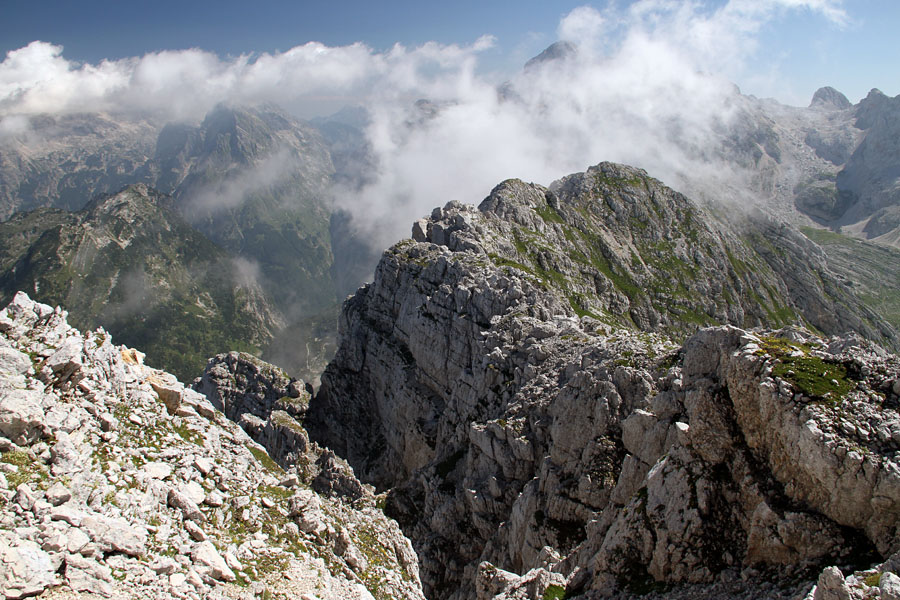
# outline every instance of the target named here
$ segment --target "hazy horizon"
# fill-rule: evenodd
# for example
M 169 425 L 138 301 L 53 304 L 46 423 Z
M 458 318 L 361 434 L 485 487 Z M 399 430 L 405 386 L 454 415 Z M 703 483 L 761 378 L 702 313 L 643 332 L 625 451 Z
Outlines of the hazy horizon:
M 243 23 L 224 23 L 236 4 L 224 1 L 221 11 L 205 14 L 211 29 L 185 27 L 201 17 L 194 5 L 184 8 L 185 22 L 178 22 L 175 4 L 166 3 L 131 14 L 124 8 L 90 3 L 61 11 L 74 21 L 61 31 L 52 19 L 32 24 L 37 9 L 6 5 L 0 14 L 6 46 L 20 40 L 43 39 L 9 50 L 0 65 L 0 142 L 28 135 L 28 115 L 102 111 L 195 122 L 217 104 L 250 105 L 272 102 L 301 117 L 332 113 L 345 105 L 362 104 L 371 112 L 371 122 L 364 131 L 377 171 L 362 189 L 333 189 L 335 204 L 361 214 L 376 246 L 394 241 L 413 220 L 452 199 L 478 203 L 499 181 L 514 177 L 544 184 L 607 159 L 640 167 L 673 186 L 701 178 L 710 189 L 723 190 L 717 181 L 740 187 L 740 175 L 703 151 L 716 145 L 742 109 L 734 84 L 745 93 L 806 107 L 816 89 L 830 84 L 856 102 L 874 86 L 891 95 L 899 92 L 874 79 L 863 92 L 846 87 L 874 67 L 886 79 L 900 83 L 888 33 L 900 14 L 900 4 L 879 0 L 710 0 L 706 1 L 638 0 L 630 2 L 540 4 L 527 1 L 503 23 L 499 7 L 462 3 L 456 12 L 404 3 L 382 9 L 359 9 L 372 19 L 349 20 L 354 5 L 298 8 L 262 1 Z M 525 70 L 523 64 L 557 39 L 577 45 L 575 57 Z M 292 37 L 274 25 L 267 42 L 260 41 L 278 6 L 284 12 L 283 25 L 302 23 Z M 856 60 L 845 46 L 859 43 L 865 37 L 864 52 L 882 52 L 870 60 Z M 117 34 L 90 44 L 79 38 L 99 26 Z M 81 56 L 113 56 L 82 63 L 53 41 L 61 38 Z M 415 99 L 428 98 L 438 110 L 426 116 L 416 111 Z M 229 46 L 224 39 L 223 31 L 245 32 Z M 325 43 L 308 41 L 319 22 Z M 78 25 L 90 13 L 97 18 L 81 34 Z M 811 87 L 808 77 L 819 77 L 824 64 L 829 76 Z M 297 43 L 282 52 L 272 47 L 295 38 Z M 151 47 L 145 38 L 155 32 L 160 36 Z M 206 201 L 231 197 L 218 191 Z M 246 181 L 268 180 L 247 172 Z M 848 59 L 856 68 L 839 67 Z

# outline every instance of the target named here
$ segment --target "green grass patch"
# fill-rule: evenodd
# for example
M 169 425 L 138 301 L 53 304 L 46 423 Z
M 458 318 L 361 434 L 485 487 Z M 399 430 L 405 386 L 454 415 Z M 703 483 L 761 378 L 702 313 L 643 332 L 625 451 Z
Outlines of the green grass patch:
M 563 600 L 565 597 L 566 588 L 563 586 L 552 584 L 545 589 L 541 600 Z
M 270 497 L 275 499 L 286 500 L 293 496 L 294 492 L 293 490 L 279 486 L 261 485 L 257 491 Z
M 846 367 L 842 364 L 826 361 L 816 356 L 811 355 L 809 346 L 794 343 L 781 338 L 765 337 L 762 347 L 765 352 L 778 360 L 773 369 L 773 376 L 780 377 L 811 398 L 838 402 L 855 387 L 855 383 L 849 379 Z
M 564 224 L 563 218 L 559 215 L 555 209 L 548 205 L 544 205 L 534 209 L 537 213 L 544 221 L 549 222 Z
M 175 424 L 173 427 L 174 431 L 183 439 L 188 442 L 203 447 L 204 445 L 204 440 L 203 436 L 200 432 L 193 430 L 182 424 Z
M 865 585 L 872 587 L 877 587 L 879 586 L 882 574 L 877 572 L 866 577 L 864 580 Z
M 40 461 L 31 459 L 25 451 L 18 451 L 5 452 L 0 455 L 0 461 L 17 467 L 17 471 L 13 473 L 7 473 L 6 477 L 9 489 L 13 490 L 19 485 L 23 483 L 29 483 L 36 479 L 39 484 L 48 481 L 48 474 L 44 466 Z
M 265 469 L 271 473 L 280 475 L 284 473 L 283 469 L 262 449 L 252 445 L 247 445 L 248 449 L 254 457 Z
M 506 258 L 493 253 L 487 255 L 495 265 L 499 267 L 511 267 L 522 271 L 528 274 L 534 275 L 534 274 L 530 267 L 518 262 Z

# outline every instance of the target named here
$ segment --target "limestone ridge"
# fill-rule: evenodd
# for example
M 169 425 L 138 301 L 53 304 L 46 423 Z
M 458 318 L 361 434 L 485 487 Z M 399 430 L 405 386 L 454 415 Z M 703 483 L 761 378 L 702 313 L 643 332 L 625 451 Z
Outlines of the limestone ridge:
M 341 344 L 306 415 L 311 436 L 348 460 L 360 478 L 388 491 L 387 509 L 414 542 L 428 598 L 524 598 L 628 595 L 670 585 L 673 596 L 700 597 L 790 597 L 809 588 L 824 565 L 847 565 L 858 557 L 873 564 L 899 550 L 900 480 L 896 456 L 900 446 L 898 359 L 855 336 L 824 339 L 791 327 L 750 331 L 733 327 L 776 327 L 803 319 L 832 334 L 866 324 L 849 294 L 835 301 L 815 285 L 825 266 L 800 260 L 808 248 L 804 237 L 770 223 L 742 236 L 713 230 L 697 206 L 634 169 L 603 163 L 545 188 L 512 180 L 499 185 L 477 210 L 454 202 L 414 225 L 412 237 L 385 252 L 373 281 L 345 303 L 340 324 Z M 796 255 L 794 281 L 776 264 Z M 794 585 L 780 590 L 766 587 L 766 577 Z M 672 341 L 717 320 L 682 344 Z M 798 247 L 780 250 L 777 234 Z M 804 288 L 817 300 L 796 298 Z
M 837 216 L 839 225 L 849 225 L 861 222 L 865 224 L 862 230 L 866 238 L 876 238 L 890 245 L 900 245 L 900 140 L 900 97 L 890 98 L 876 89 L 871 91 L 857 106 L 855 113 L 855 127 L 866 131 L 866 136 L 855 150 L 838 176 L 835 185 L 841 197 L 846 199 L 849 205 L 845 213 Z
M 473 250 L 485 254 L 496 266 L 517 269 L 545 288 L 556 290 L 571 305 L 566 314 L 589 315 L 610 325 L 681 334 L 700 326 L 728 323 L 743 326 L 778 326 L 802 320 L 829 334 L 852 330 L 896 348 L 899 337 L 885 322 L 865 307 L 827 270 L 822 252 L 796 230 L 757 214 L 733 230 L 711 221 L 700 207 L 638 169 L 604 162 L 586 172 L 563 178 L 547 188 L 511 179 L 498 186 L 477 210 L 454 204 L 414 227 L 414 239 L 448 246 L 452 251 Z
M 114 345 L 104 330 L 83 334 L 67 325 L 65 311 L 34 302 L 21 292 L 0 314 L 0 550 L 0 590 L 6 598 L 32 597 L 52 588 L 54 598 L 318 598 L 323 600 L 404 598 L 422 600 L 415 554 L 397 527 L 376 508 L 373 496 L 325 451 L 293 444 L 292 463 L 311 462 L 308 473 L 284 470 L 236 424 L 226 418 L 201 394 L 183 386 L 170 374 L 143 365 L 141 352 Z M 351 500 L 335 482 L 353 481 L 359 494 Z M 310 489 L 308 474 L 314 474 L 322 494 Z M 296 437 L 306 439 L 295 420 Z

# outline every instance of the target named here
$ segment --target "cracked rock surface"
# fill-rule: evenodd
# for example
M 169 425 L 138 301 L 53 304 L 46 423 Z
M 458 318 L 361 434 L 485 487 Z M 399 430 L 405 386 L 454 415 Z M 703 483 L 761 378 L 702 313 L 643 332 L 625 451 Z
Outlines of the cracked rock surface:
M 425 592 L 429 598 L 629 597 L 657 593 L 666 598 L 803 597 L 831 565 L 871 597 L 881 593 L 861 569 L 877 569 L 900 548 L 900 464 L 898 359 L 854 333 L 828 338 L 779 324 L 780 319 L 754 290 L 771 288 L 771 299 L 837 333 L 854 328 L 878 338 L 858 304 L 840 305 L 840 285 L 833 296 L 815 287 L 830 277 L 814 255 L 789 279 L 776 263 L 786 255 L 770 249 L 772 261 L 699 223 L 702 215 L 685 200 L 632 168 L 603 164 L 546 188 L 514 181 L 499 185 L 478 209 L 453 202 L 413 226 L 413 237 L 386 251 L 373 282 L 347 301 L 341 319 L 341 344 L 306 415 L 311 436 L 347 459 L 362 479 L 388 491 L 387 512 L 400 523 L 419 555 Z M 663 230 L 679 262 L 666 267 L 648 239 Z M 640 215 L 667 220 L 664 228 L 614 227 Z M 683 334 L 698 313 L 729 324 Z M 677 286 L 693 267 L 700 273 L 686 293 Z M 585 222 L 603 214 L 594 240 Z M 655 292 L 652 284 L 667 276 L 671 284 Z M 717 305 L 728 289 L 733 301 Z
M 295 468 L 285 472 L 253 438 L 213 406 L 206 396 L 182 385 L 170 374 L 145 366 L 140 352 L 115 345 L 103 330 L 83 334 L 66 324 L 66 312 L 32 301 L 22 292 L 0 314 L 0 576 L 0 588 L 5 597 L 212 598 L 355 598 L 422 598 L 416 556 L 394 522 L 376 508 L 373 494 L 357 482 L 353 499 L 322 484 L 323 495 L 311 489 L 311 476 L 356 481 L 351 470 L 317 447 L 293 445 L 295 463 L 301 454 L 314 464 L 304 478 Z M 282 410 L 284 422 L 302 432 L 302 427 Z

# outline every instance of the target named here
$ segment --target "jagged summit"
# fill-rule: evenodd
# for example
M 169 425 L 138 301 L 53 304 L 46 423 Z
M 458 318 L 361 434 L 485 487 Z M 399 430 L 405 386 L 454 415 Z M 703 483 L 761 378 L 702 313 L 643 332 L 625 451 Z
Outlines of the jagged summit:
M 842 110 L 850 108 L 852 105 L 845 95 L 830 86 L 826 86 L 818 89 L 814 94 L 809 106 L 810 108 L 819 107 Z
M 899 451 L 900 361 L 858 336 L 822 339 L 799 327 L 771 328 L 780 322 L 813 320 L 836 329 L 865 320 L 802 235 L 769 220 L 755 224 L 743 237 L 714 231 L 697 205 L 634 168 L 604 162 L 546 187 L 511 179 L 498 185 L 477 209 L 454 201 L 413 225 L 413 237 L 386 251 L 372 281 L 344 304 L 339 349 L 306 416 L 312 437 L 346 458 L 361 478 L 387 491 L 387 510 L 411 538 L 420 558 L 426 595 L 434 599 L 507 599 L 523 597 L 630 598 L 662 585 L 672 598 L 791 598 L 804 596 L 823 566 L 846 563 L 852 553 L 875 565 L 900 549 L 900 482 L 894 456 Z M 845 581 L 826 569 L 820 593 L 864 586 L 865 575 Z M 682 343 L 685 332 L 719 318 L 726 322 L 769 326 L 751 331 L 728 326 L 702 328 Z M 775 591 L 758 576 L 792 584 Z M 846 430 L 839 415 L 851 415 Z
M 145 205 L 155 207 L 164 205 L 166 195 L 156 190 L 144 183 L 134 183 L 126 186 L 114 193 L 100 194 L 93 198 L 85 205 L 84 210 L 90 212 L 104 212 L 109 213 L 115 207 L 133 206 L 138 207 Z
M 762 218 L 748 221 L 737 234 L 715 225 L 698 205 L 636 168 L 604 162 L 581 173 L 567 176 L 547 188 L 513 179 L 498 185 L 477 209 L 454 203 L 414 226 L 414 239 L 444 245 L 456 252 L 477 249 L 501 269 L 510 269 L 542 288 L 556 292 L 566 314 L 592 317 L 613 326 L 675 334 L 693 331 L 700 325 L 777 326 L 805 321 L 830 334 L 854 330 L 894 348 L 900 341 L 889 326 L 865 308 L 827 271 L 821 251 L 797 232 Z M 854 306 L 851 311 L 836 309 L 838 305 Z
M 526 71 L 547 63 L 567 60 L 575 56 L 578 52 L 578 46 L 571 42 L 562 40 L 553 43 L 545 49 L 539 54 L 530 59 L 525 63 L 524 68 Z

